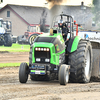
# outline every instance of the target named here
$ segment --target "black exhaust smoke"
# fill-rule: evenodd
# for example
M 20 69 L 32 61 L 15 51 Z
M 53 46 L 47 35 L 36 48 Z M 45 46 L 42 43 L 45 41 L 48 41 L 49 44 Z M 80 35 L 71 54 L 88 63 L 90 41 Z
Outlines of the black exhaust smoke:
M 46 8 L 43 8 L 43 9 L 40 20 L 40 28 L 41 32 L 45 32 L 46 30 L 46 25 L 47 13 Z
M 64 3 L 66 4 L 67 0 L 45 0 L 48 2 L 48 5 L 49 13 L 47 9 L 48 8 L 44 8 L 41 14 L 40 23 L 40 28 L 42 32 L 45 32 L 46 28 L 46 26 L 47 18 L 49 21 L 49 26 L 51 26 L 53 19 L 54 16 L 57 15 L 61 14 L 63 11 L 63 7 L 61 6 L 63 2 Z M 49 14 L 49 20 L 48 17 L 48 12 Z
M 63 8 L 62 4 L 65 4 L 66 5 L 67 0 L 45 0 L 48 2 L 50 11 L 50 26 L 52 23 L 52 21 L 55 15 L 58 15 L 62 13 L 63 12 Z
M 48 3 L 48 8 L 50 9 L 55 5 L 62 5 L 62 4 L 66 5 L 67 0 L 46 0 Z
M 52 23 L 54 16 L 59 15 L 63 12 L 63 7 L 60 5 L 54 5 L 50 10 L 50 25 L 52 25 Z
M 66 0 L 46 0 L 48 2 L 57 3 L 61 3 Z

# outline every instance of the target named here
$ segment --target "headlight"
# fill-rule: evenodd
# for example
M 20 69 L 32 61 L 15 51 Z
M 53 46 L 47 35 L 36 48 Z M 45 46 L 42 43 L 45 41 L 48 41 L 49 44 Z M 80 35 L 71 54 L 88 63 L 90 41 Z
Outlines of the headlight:
M 46 51 L 46 48 L 44 48 L 44 51 Z
M 47 48 L 47 51 L 49 51 L 49 48 Z
M 36 61 L 39 62 L 40 62 L 40 58 L 36 58 Z
M 37 49 L 40 51 L 40 48 Z
M 50 60 L 49 59 L 45 59 L 45 62 L 49 62 Z
M 51 49 L 47 48 L 40 48 L 36 47 L 35 50 L 38 51 L 49 51 Z
M 41 51 L 43 51 L 43 48 L 41 48 Z
M 39 48 L 35 48 L 36 52 L 38 49 Z

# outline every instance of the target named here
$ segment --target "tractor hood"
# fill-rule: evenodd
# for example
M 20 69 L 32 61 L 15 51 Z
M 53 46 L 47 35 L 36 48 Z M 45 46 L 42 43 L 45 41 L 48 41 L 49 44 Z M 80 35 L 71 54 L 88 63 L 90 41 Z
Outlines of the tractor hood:
M 49 35 L 46 36 L 42 35 L 38 36 L 35 40 L 32 47 L 32 52 L 35 52 L 33 53 L 32 54 L 32 63 L 47 63 L 45 62 L 52 64 L 59 65 L 60 62 L 62 62 L 58 60 L 61 59 L 62 59 L 65 57 L 61 58 L 62 56 L 60 58 L 60 55 L 64 55 L 65 51 L 65 44 L 63 38 L 61 34 L 54 34 L 56 35 L 51 35 L 53 36 Z M 48 62 L 47 61 L 48 59 Z
M 54 47 L 55 45 L 55 49 L 56 53 L 63 51 L 65 48 L 65 44 L 62 36 L 60 35 L 62 34 L 55 34 L 57 35 L 49 36 L 43 36 L 45 35 L 37 37 L 34 42 L 34 46 L 38 45 L 36 46 L 40 47 L 39 46 L 41 47 L 41 44 L 43 48 L 44 46 L 47 47 L 51 46 L 52 43 Z
M 59 59 L 61 58 L 59 58 L 61 54 L 64 54 L 65 52 L 65 50 L 64 45 L 59 42 L 58 44 L 57 39 L 58 38 L 51 38 L 51 40 L 48 39 L 49 42 L 50 40 L 50 43 L 46 41 L 46 38 L 44 42 L 43 41 L 41 42 L 35 42 L 33 45 L 32 52 L 35 52 L 33 53 L 32 54 L 32 63 L 47 63 L 45 62 L 50 63 L 55 65 L 59 65 L 59 61 L 60 63 Z M 39 58 L 40 62 L 37 61 Z M 43 38 L 42 36 L 41 41 Z M 38 41 L 41 39 L 36 40 Z M 45 61 L 47 60 L 50 62 Z

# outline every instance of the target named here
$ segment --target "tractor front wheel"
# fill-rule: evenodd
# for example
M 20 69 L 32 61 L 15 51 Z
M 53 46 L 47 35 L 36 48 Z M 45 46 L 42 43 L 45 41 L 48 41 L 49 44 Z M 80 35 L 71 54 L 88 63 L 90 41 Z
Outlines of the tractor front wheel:
M 19 81 L 22 83 L 26 83 L 28 79 L 29 69 L 27 63 L 22 63 L 20 64 L 19 73 Z
M 64 64 L 60 66 L 59 72 L 59 76 L 57 77 L 59 77 L 59 81 L 60 85 L 66 85 L 68 83 L 69 79 L 69 66 L 68 65 L 64 65 Z

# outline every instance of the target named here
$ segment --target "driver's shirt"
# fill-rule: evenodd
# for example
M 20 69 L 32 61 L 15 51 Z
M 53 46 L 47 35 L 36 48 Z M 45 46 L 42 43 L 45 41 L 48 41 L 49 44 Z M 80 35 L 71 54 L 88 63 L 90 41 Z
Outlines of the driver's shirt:
M 69 34 L 68 33 L 68 28 L 64 27 L 63 29 L 62 27 L 62 33 L 65 35 Z

